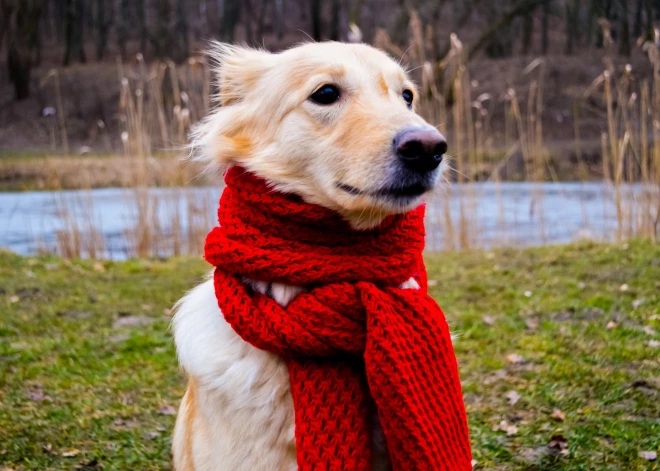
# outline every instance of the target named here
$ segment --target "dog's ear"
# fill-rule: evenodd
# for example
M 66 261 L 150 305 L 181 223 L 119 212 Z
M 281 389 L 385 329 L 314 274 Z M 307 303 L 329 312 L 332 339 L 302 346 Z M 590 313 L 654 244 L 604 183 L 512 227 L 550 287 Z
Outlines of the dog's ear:
M 242 101 L 249 92 L 255 88 L 259 80 L 267 71 L 273 59 L 273 54 L 266 51 L 240 46 L 230 45 L 225 43 L 213 42 L 207 52 L 208 57 L 214 66 L 218 87 L 218 100 L 222 106 L 229 106 Z

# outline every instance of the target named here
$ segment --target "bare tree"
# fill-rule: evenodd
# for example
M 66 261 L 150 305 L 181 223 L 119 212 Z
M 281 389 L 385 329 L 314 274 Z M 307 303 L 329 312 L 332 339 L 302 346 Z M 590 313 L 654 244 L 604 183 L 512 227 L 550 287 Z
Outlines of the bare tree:
M 147 50 L 147 45 L 149 37 L 149 32 L 147 24 L 146 13 L 146 9 L 145 0 L 133 0 L 133 2 L 128 2 L 133 4 L 135 11 L 135 19 L 137 20 L 140 40 L 140 53 L 145 54 Z
M 118 20 L 116 26 L 116 34 L 117 44 L 121 57 L 124 62 L 127 58 L 127 50 L 126 48 L 129 34 L 130 22 L 130 16 L 129 11 L 130 0 L 119 0 L 119 11 Z
M 158 58 L 167 58 L 172 56 L 173 50 L 173 37 L 170 25 L 171 17 L 171 6 L 169 0 L 157 0 L 156 5 L 156 14 L 155 23 L 149 33 L 149 37 L 153 50 L 154 55 Z
M 654 23 L 654 14 L 653 9 L 652 0 L 644 0 L 644 6 L 646 19 L 644 35 L 644 39 L 650 41 L 654 41 L 655 37 Z
M 240 0 L 224 0 L 223 24 L 221 36 L 224 41 L 233 42 L 235 35 L 235 29 L 239 19 L 240 11 Z
M 311 0 L 311 12 L 312 32 L 312 36 L 315 41 L 321 41 L 321 18 L 320 20 L 321 13 L 321 9 L 320 0 Z
M 619 44 L 619 54 L 627 56 L 631 55 L 631 46 L 630 35 L 629 20 L 628 16 L 629 12 L 628 7 L 628 0 L 619 0 L 620 19 Z
M 65 45 L 65 53 L 63 65 L 68 66 L 75 57 L 80 63 L 86 63 L 86 57 L 84 47 L 84 0 L 67 0 L 66 5 Z
M 97 0 L 96 7 L 96 16 L 95 20 L 96 26 L 96 56 L 97 60 L 103 60 L 107 49 L 109 33 L 114 21 L 114 5 L 112 0 Z
M 188 21 L 187 8 L 185 0 L 176 0 L 175 17 L 175 21 L 174 28 L 176 40 L 176 45 L 174 53 L 174 57 L 177 62 L 180 62 L 184 60 L 188 57 L 190 52 L 189 33 L 189 25 Z
M 6 41 L 7 61 L 9 79 L 14 87 L 16 100 L 26 99 L 30 93 L 30 83 L 34 52 L 36 45 L 38 27 L 43 5 L 42 0 L 0 0 L 1 9 L 3 20 L 3 34 L 0 39 Z
M 575 47 L 579 32 L 579 20 L 580 4 L 579 0 L 566 0 L 565 9 L 566 31 L 566 54 L 571 55 L 574 53 Z
M 531 45 L 533 32 L 534 20 L 532 12 L 529 12 L 523 16 L 523 29 L 522 46 L 522 50 L 523 54 L 527 55 L 529 53 Z
M 541 22 L 541 51 L 543 55 L 547 55 L 549 48 L 549 20 L 551 8 L 551 2 L 549 1 L 542 5 Z
M 283 35 L 284 11 L 284 0 L 274 0 L 275 2 L 274 29 L 277 39 L 282 39 Z
M 330 39 L 334 41 L 339 41 L 340 39 L 341 4 L 340 0 L 331 0 L 331 18 Z
M 488 44 L 492 41 L 493 37 L 502 30 L 507 30 L 514 20 L 539 6 L 547 3 L 552 0 L 518 0 L 510 9 L 502 14 L 492 23 L 490 27 L 486 29 L 469 49 L 468 56 L 471 59 Z

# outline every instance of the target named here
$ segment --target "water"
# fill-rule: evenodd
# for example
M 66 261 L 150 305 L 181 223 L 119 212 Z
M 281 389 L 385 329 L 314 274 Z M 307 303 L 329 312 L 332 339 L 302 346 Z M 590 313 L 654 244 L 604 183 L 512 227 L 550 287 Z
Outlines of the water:
M 440 250 L 468 242 L 470 246 L 486 248 L 498 246 L 528 246 L 565 243 L 584 238 L 611 240 L 615 237 L 617 224 L 612 188 L 602 183 L 518 183 L 507 182 L 458 185 L 439 190 L 429 201 L 427 207 L 427 250 Z M 102 258 L 123 259 L 133 254 L 129 235 L 136 225 L 138 215 L 136 189 L 99 189 L 81 191 L 0 193 L 0 246 L 23 255 L 35 254 L 40 251 L 57 251 L 57 231 L 65 231 L 76 225 L 84 235 L 94 228 L 103 240 Z M 155 229 L 172 240 L 176 230 L 188 235 L 189 211 L 195 211 L 197 230 L 207 231 L 215 222 L 216 205 L 221 192 L 220 188 L 190 188 L 186 189 L 146 189 L 143 194 L 150 203 Z M 630 186 L 623 191 L 628 201 L 639 196 L 642 187 Z M 454 236 L 452 241 L 447 228 L 446 207 L 450 210 Z M 171 247 L 165 244 L 155 252 L 161 255 L 170 255 Z M 174 214 L 178 224 L 172 224 Z

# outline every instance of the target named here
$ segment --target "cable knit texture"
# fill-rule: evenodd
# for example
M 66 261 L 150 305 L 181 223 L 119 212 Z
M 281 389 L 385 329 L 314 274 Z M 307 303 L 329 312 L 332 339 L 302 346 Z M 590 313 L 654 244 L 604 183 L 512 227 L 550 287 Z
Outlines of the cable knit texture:
M 220 200 L 219 224 L 206 238 L 205 259 L 216 267 L 214 278 L 216 296 L 223 315 L 239 336 L 256 347 L 282 356 L 288 366 L 294 403 L 297 462 L 300 471 L 371 471 L 371 428 L 366 408 L 371 396 L 375 402 L 395 471 L 471 470 L 471 451 L 457 365 L 446 320 L 437 303 L 428 295 L 422 253 L 424 242 L 424 210 L 422 206 L 406 214 L 387 218 L 379 227 L 368 231 L 355 231 L 337 214 L 320 206 L 304 203 L 299 197 L 274 191 L 266 182 L 238 167 L 233 167 L 225 174 L 226 187 Z M 267 296 L 255 292 L 242 282 L 243 278 L 308 287 L 285 308 Z M 397 288 L 412 276 L 420 283 L 420 290 Z

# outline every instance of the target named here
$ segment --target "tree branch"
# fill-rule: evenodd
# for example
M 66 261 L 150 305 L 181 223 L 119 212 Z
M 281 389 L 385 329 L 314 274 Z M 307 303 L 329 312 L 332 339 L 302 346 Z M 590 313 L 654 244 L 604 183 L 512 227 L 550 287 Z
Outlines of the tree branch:
M 472 59 L 488 42 L 497 32 L 506 27 L 519 16 L 530 13 L 537 7 L 550 2 L 552 0 L 519 0 L 513 7 L 490 26 L 469 49 L 468 56 L 468 61 Z

